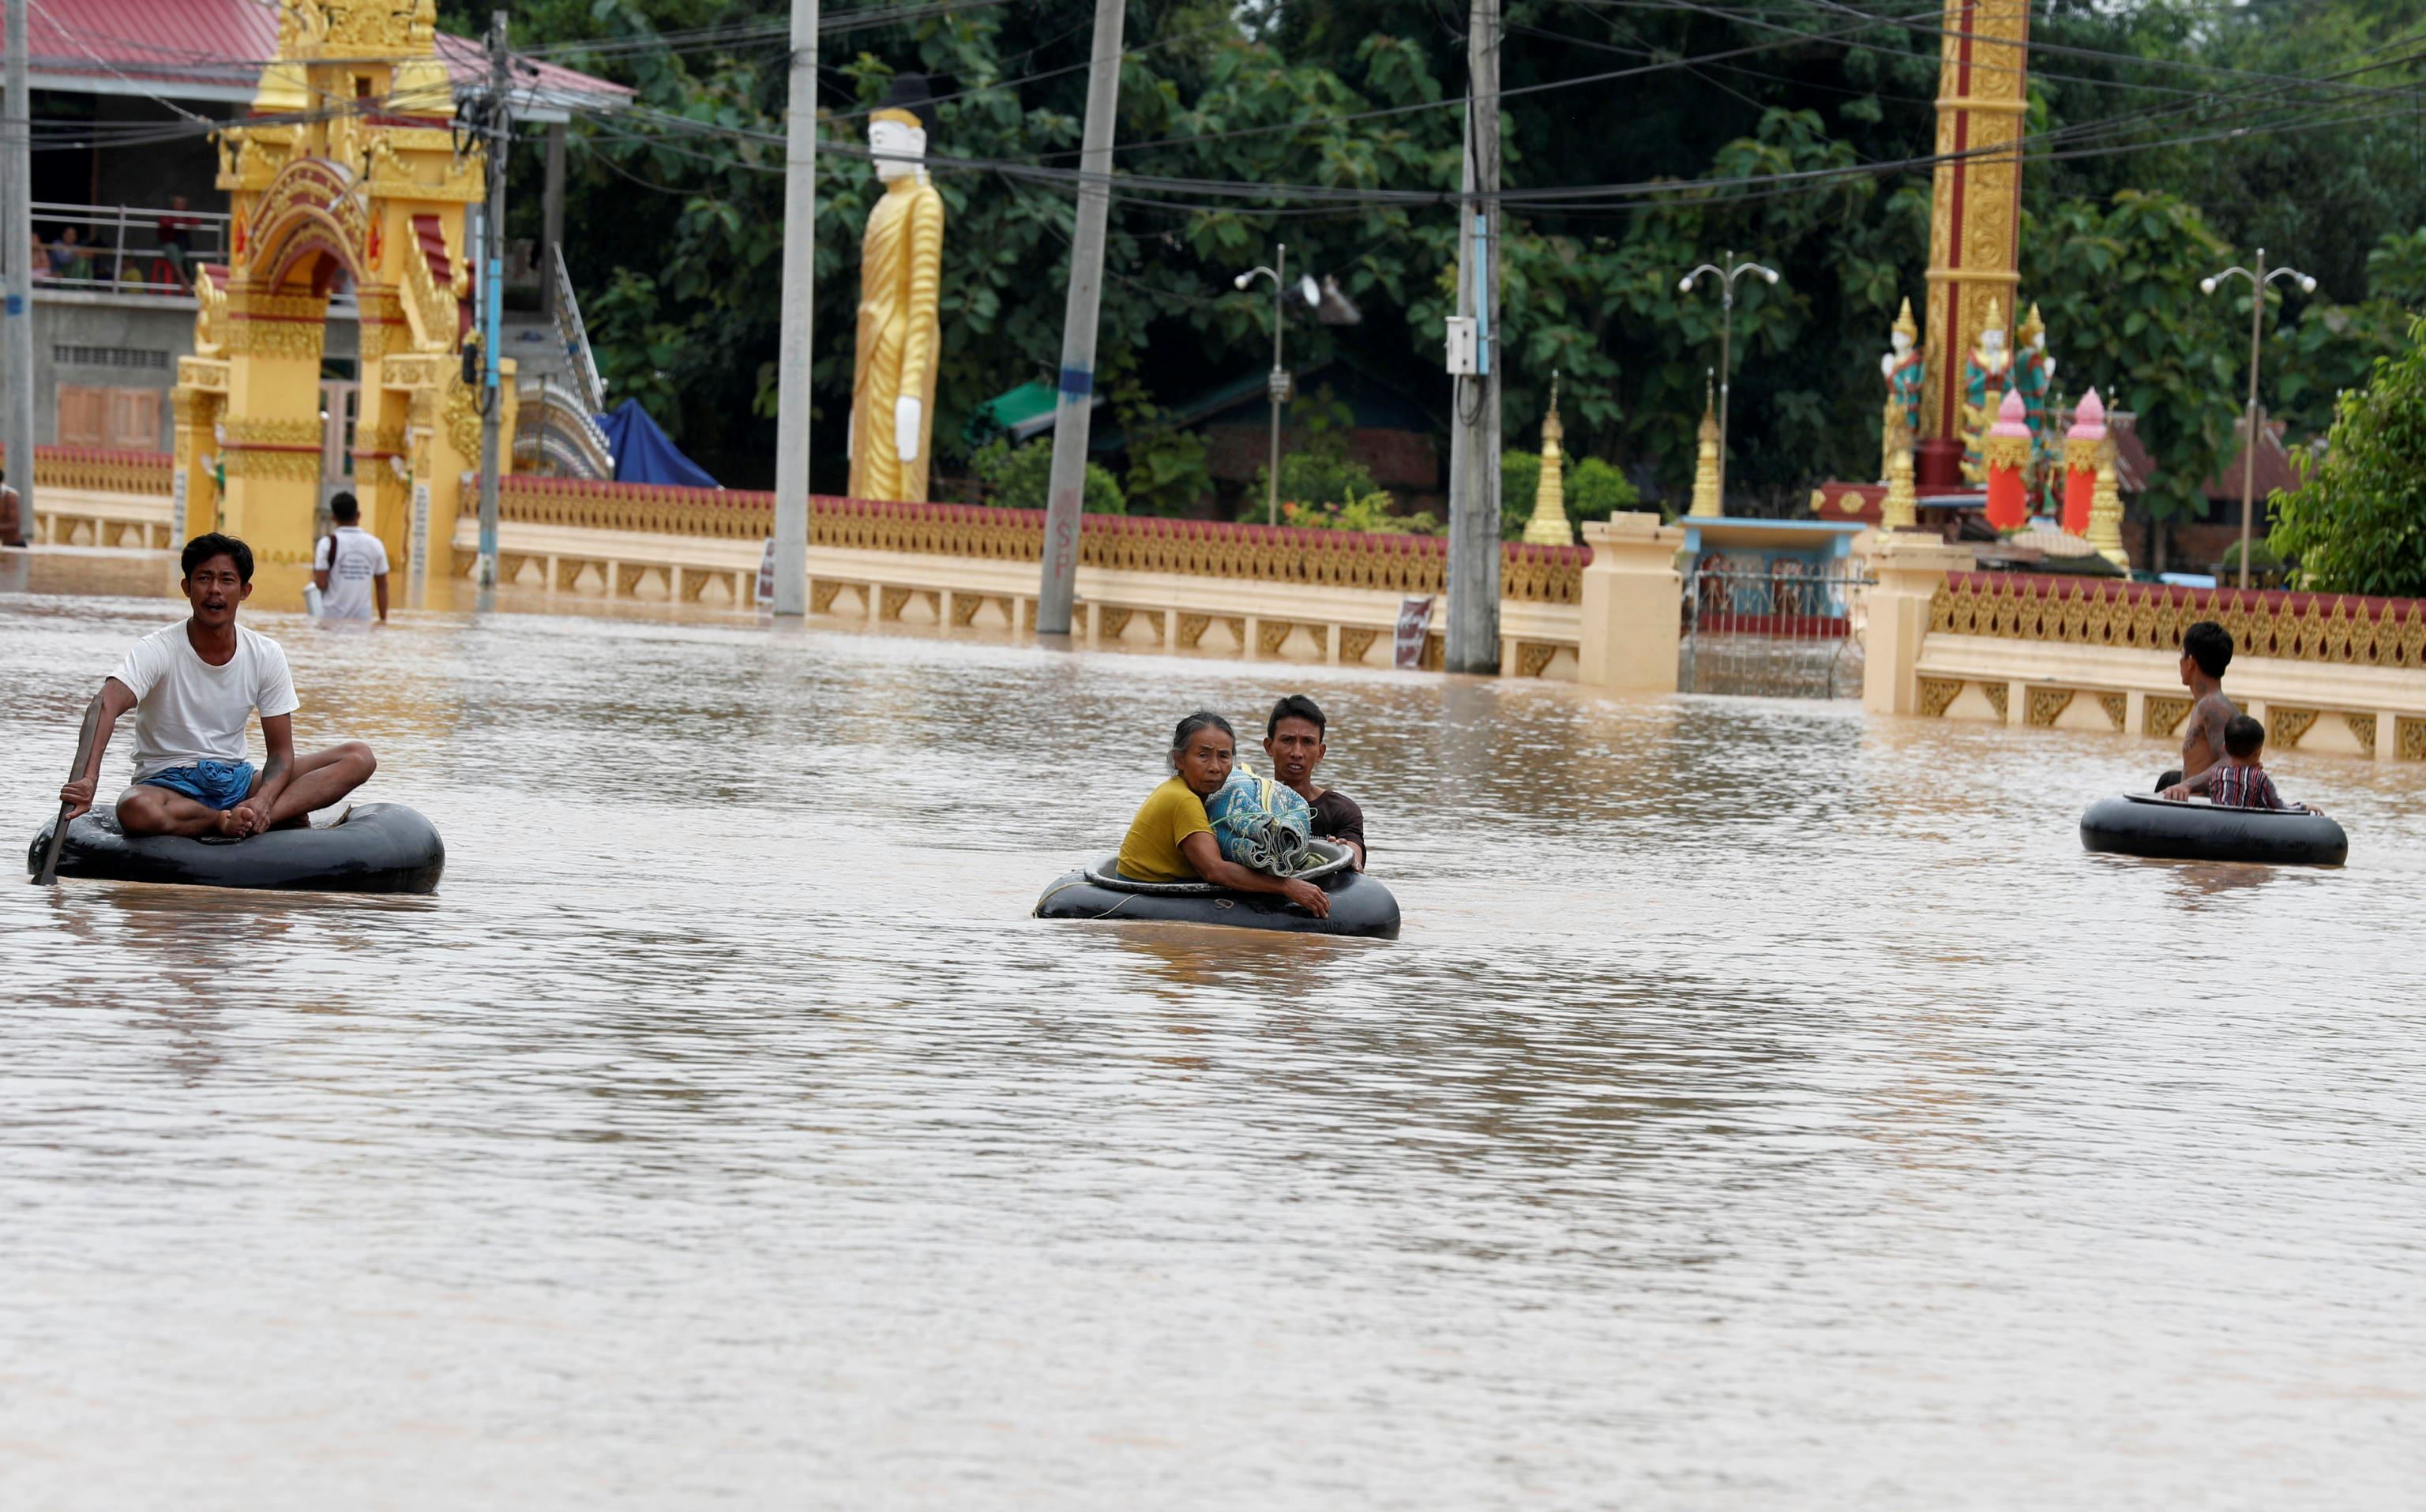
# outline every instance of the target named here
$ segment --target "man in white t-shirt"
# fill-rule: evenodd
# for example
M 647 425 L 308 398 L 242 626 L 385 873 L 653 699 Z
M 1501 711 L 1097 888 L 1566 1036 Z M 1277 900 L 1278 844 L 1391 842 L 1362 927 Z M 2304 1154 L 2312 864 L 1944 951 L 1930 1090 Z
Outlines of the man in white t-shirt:
M 219 835 L 238 840 L 272 828 L 304 828 L 312 812 L 337 803 L 370 777 L 378 764 L 368 746 L 351 741 L 299 759 L 292 751 L 291 714 L 299 706 L 284 653 L 276 641 L 236 625 L 237 607 L 252 591 L 253 554 L 242 540 L 212 532 L 196 538 L 184 548 L 182 587 L 193 611 L 187 620 L 148 635 L 133 648 L 103 684 L 102 714 L 86 769 L 59 791 L 71 819 L 90 808 L 115 722 L 130 710 L 136 711 L 136 776 L 115 805 L 120 826 L 128 834 Z M 258 771 L 249 760 L 245 726 L 257 710 L 267 757 Z
M 330 500 L 334 530 L 318 543 L 315 553 L 314 581 L 323 594 L 322 619 L 370 620 L 376 602 L 377 618 L 382 624 L 387 620 L 389 558 L 381 539 L 359 527 L 359 504 L 351 492 L 339 492 Z

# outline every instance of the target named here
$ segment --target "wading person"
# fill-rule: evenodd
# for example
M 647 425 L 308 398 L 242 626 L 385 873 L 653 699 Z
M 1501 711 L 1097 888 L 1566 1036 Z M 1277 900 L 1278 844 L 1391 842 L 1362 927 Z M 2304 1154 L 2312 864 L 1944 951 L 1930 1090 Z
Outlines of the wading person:
M 1313 774 L 1326 754 L 1326 716 L 1306 695 L 1292 694 L 1280 700 L 1270 714 L 1264 748 L 1271 762 L 1275 779 L 1306 799 L 1312 813 L 1314 838 L 1333 841 L 1350 849 L 1356 870 L 1363 871 L 1367 860 L 1362 809 L 1346 795 L 1317 783 Z
M 2221 681 L 2235 653 L 2231 634 L 2218 622 L 2208 620 L 2192 624 L 2183 634 L 2179 670 L 2180 681 L 2192 693 L 2194 703 L 2187 718 L 2182 746 L 2182 766 L 2160 777 L 2156 784 L 2159 793 L 2196 778 L 2225 756 L 2225 726 L 2240 712 L 2221 688 Z
M 22 517 L 21 498 L 16 489 L 7 484 L 5 470 L 0 470 L 0 546 L 22 547 L 27 544 L 24 532 L 27 523 Z
M 330 500 L 334 529 L 319 542 L 315 552 L 314 580 L 323 595 L 321 619 L 365 621 L 373 619 L 374 605 L 379 622 L 387 621 L 389 557 L 380 539 L 359 527 L 359 504 L 351 492 L 339 492 Z
M 1150 795 L 1138 812 L 1119 850 L 1117 870 L 1131 880 L 1155 882 L 1205 881 L 1238 892 L 1279 894 L 1320 919 L 1329 916 L 1329 896 L 1313 883 L 1260 872 L 1223 859 L 1204 802 L 1223 788 L 1235 762 L 1235 732 L 1223 716 L 1201 710 L 1178 721 L 1168 756 L 1173 773 Z
M 283 651 L 276 641 L 236 625 L 237 606 L 251 593 L 252 553 L 242 540 L 212 532 L 192 539 L 183 550 L 181 587 L 189 601 L 190 618 L 140 639 L 102 685 L 103 713 L 85 771 L 59 790 L 70 819 L 91 808 L 106 748 L 119 717 L 135 710 L 135 781 L 117 800 L 115 812 L 125 833 L 244 838 L 272 828 L 304 828 L 310 813 L 342 800 L 374 773 L 377 763 L 368 746 L 352 741 L 298 759 L 292 749 L 291 715 L 299 705 Z M 258 711 L 267 757 L 259 770 L 247 758 L 246 721 Z

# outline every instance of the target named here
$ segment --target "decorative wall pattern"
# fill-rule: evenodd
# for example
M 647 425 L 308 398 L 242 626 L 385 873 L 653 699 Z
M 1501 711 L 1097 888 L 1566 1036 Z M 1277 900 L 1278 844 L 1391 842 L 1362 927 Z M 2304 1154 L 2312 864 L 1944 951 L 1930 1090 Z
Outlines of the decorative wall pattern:
M 168 497 L 174 460 L 172 453 L 55 446 L 36 446 L 36 486 Z M 0 469 L 7 466 L 6 446 L 0 446 Z
M 1415 595 L 1444 591 L 1447 543 L 1439 538 L 1380 535 L 1142 517 L 1090 516 L 1082 539 L 1082 562 L 1099 568 L 1369 588 Z M 531 523 L 742 539 L 763 539 L 772 530 L 773 497 L 768 492 L 688 489 L 509 475 L 500 485 L 500 517 Z M 1042 560 L 1043 512 L 946 504 L 914 504 L 818 497 L 812 502 L 811 540 L 816 546 L 1027 561 Z M 1580 603 L 1582 570 L 1593 555 L 1588 547 L 1519 544 L 1503 545 L 1502 598 L 1518 602 L 1569 604 Z
M 2173 651 L 2190 623 L 2214 619 L 2233 634 L 2238 655 L 2407 668 L 2426 668 L 2426 601 L 2275 591 L 2246 591 L 1997 573 L 1952 573 L 1933 599 L 1930 630 L 1934 633 Z M 2152 700 L 2150 729 L 2158 732 Z

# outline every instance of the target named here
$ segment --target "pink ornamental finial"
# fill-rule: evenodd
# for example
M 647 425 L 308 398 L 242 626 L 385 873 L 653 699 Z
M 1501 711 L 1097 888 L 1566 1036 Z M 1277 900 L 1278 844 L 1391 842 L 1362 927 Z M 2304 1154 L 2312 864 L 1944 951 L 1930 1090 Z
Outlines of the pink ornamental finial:
M 2103 441 L 2106 437 L 2105 407 L 2094 386 L 2087 390 L 2076 407 L 2074 423 L 2067 433 L 2067 440 Z
M 1997 420 L 1988 433 L 1994 436 L 2028 436 L 2027 407 L 2017 389 L 2009 388 L 1999 408 Z

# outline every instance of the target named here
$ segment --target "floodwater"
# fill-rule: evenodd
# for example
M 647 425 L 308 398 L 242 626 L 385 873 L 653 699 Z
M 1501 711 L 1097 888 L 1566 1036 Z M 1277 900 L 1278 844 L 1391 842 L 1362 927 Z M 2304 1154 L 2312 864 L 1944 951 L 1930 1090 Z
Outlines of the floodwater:
M 2276 775 L 2350 826 L 2353 863 L 2339 873 L 2155 863 L 2083 855 L 2073 824 L 2091 796 L 2144 781 L 2164 752 L 2123 738 L 1866 719 L 1848 703 L 1609 700 L 1561 686 L 1097 654 L 671 614 L 407 612 L 380 635 L 332 635 L 265 605 L 250 618 L 290 649 L 306 741 L 365 737 L 384 763 L 368 791 L 431 814 L 451 851 L 439 894 L 400 900 L 0 883 L 0 1504 L 12 1508 L 646 1507 L 2405 1507 L 2426 1493 L 2426 1007 L 2415 929 L 2426 860 L 2416 770 L 2291 755 Z M 1407 929 L 1395 944 L 1027 919 L 1042 886 L 1125 824 L 1176 715 L 1206 702 L 1239 719 L 1301 686 L 1334 716 L 1332 779 L 1361 800 Z M 0 565 L 6 832 L 29 835 L 63 775 L 81 702 L 136 635 L 177 617 L 157 566 L 60 554 Z

